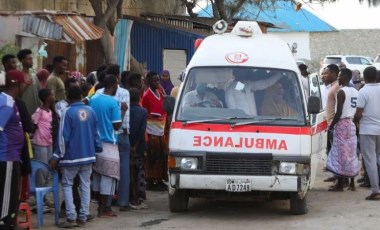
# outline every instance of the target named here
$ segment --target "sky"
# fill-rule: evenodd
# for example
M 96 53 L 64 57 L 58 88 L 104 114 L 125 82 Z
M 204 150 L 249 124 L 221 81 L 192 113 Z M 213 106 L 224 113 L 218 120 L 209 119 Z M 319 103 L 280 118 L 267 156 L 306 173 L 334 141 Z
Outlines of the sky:
M 338 29 L 367 29 L 380 28 L 380 6 L 370 8 L 367 2 L 360 4 L 358 0 L 339 0 L 334 3 L 328 3 L 320 4 L 321 1 L 315 0 L 311 1 L 312 3 L 308 0 L 297 0 L 302 3 L 305 8 L 325 21 L 331 25 Z M 205 0 L 201 3 L 198 4 L 203 7 L 207 4 L 207 0 Z
M 323 5 L 317 2 L 319 1 L 312 1 L 313 3 L 308 3 L 308 1 L 300 1 L 303 2 L 307 2 L 305 8 L 306 8 L 319 17 L 338 29 L 367 29 L 380 28 L 380 6 L 376 7 L 369 7 L 367 1 L 360 4 L 358 0 L 340 0 L 335 3 L 324 3 Z

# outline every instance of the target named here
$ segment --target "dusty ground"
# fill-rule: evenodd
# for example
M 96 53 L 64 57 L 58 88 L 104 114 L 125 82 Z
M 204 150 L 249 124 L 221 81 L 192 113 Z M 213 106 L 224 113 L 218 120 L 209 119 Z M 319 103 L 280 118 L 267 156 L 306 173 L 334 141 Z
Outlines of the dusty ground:
M 118 213 L 118 217 L 104 219 L 96 218 L 94 221 L 87 224 L 86 228 L 91 229 L 107 230 L 116 229 L 272 229 L 343 229 L 376 229 L 380 221 L 379 202 L 373 201 L 365 201 L 364 198 L 371 193 L 369 189 L 359 188 L 354 192 L 350 191 L 338 192 L 328 192 L 327 188 L 329 184 L 322 181 L 330 174 L 326 173 L 320 171 L 314 189 L 310 191 L 308 203 L 309 205 L 309 213 L 302 216 L 293 216 L 289 214 L 289 202 L 285 201 L 276 201 L 264 203 L 252 202 L 216 202 L 200 199 L 190 199 L 189 211 L 184 213 L 171 213 L 168 209 L 166 192 L 148 192 L 148 203 L 150 209 Z M 45 224 L 44 229 L 56 229 L 53 224 L 53 214 L 45 214 Z M 96 205 L 92 204 L 92 210 L 95 211 Z M 114 210 L 118 210 L 115 206 Z

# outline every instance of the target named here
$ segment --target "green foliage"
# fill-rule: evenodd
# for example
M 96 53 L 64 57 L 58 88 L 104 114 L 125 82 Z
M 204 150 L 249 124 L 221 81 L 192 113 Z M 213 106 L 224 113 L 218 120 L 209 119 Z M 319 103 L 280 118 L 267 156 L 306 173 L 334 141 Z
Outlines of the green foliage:
M 8 54 L 12 54 L 16 56 L 16 55 L 19 50 L 17 47 L 11 44 L 7 44 L 1 47 L 0 48 L 0 60 L 4 55 Z M 1 63 L 0 66 L 0 70 L 3 70 L 3 67 Z
M 6 54 L 11 54 L 16 55 L 19 50 L 17 47 L 11 44 L 7 44 L 3 46 L 0 49 L 0 58 Z

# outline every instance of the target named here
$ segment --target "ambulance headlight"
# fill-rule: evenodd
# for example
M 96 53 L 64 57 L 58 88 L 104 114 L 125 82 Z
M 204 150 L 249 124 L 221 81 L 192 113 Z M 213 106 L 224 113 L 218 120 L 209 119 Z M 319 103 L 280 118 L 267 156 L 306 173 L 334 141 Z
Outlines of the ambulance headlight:
M 189 157 L 185 157 L 181 159 L 180 166 L 182 169 L 189 170 L 193 170 L 198 169 L 198 159 L 196 158 Z
M 296 174 L 296 165 L 298 165 L 294 162 L 281 162 L 279 166 L 279 172 L 283 174 Z

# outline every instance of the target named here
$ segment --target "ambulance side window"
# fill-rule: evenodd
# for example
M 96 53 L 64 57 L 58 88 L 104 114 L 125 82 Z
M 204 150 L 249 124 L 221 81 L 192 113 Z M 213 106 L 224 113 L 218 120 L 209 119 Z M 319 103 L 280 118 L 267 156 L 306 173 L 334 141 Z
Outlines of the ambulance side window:
M 309 77 L 309 92 L 310 96 L 315 96 L 319 98 L 321 103 L 320 104 L 320 109 L 322 112 L 323 108 L 322 101 L 321 97 L 320 84 L 318 75 L 314 74 Z

